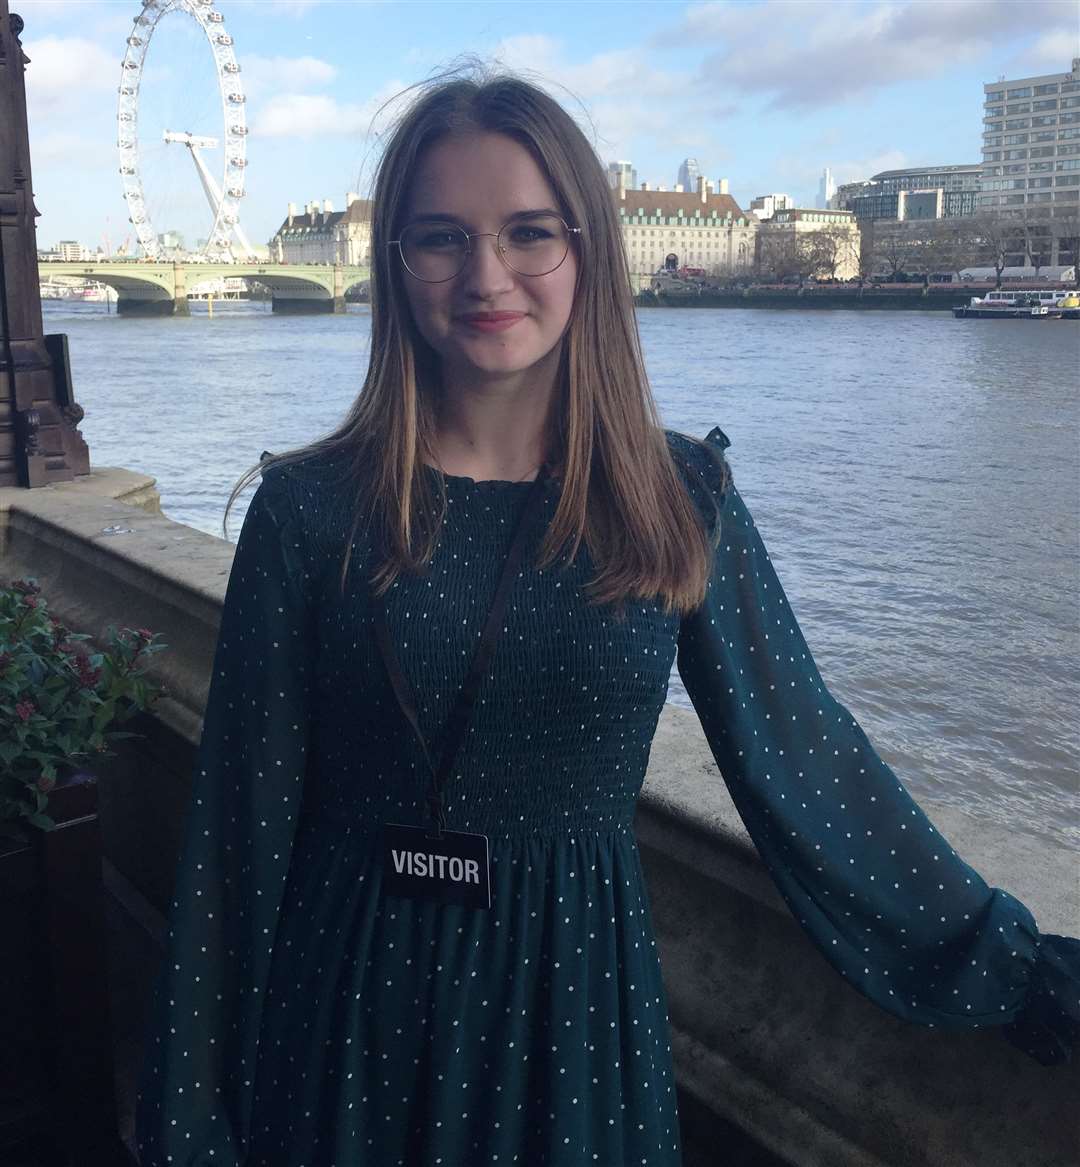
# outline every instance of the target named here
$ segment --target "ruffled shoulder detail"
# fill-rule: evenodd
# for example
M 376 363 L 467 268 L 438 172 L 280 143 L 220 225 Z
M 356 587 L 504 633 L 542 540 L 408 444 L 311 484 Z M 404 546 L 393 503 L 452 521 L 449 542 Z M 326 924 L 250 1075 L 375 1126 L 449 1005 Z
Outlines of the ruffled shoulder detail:
M 305 604 L 311 604 L 311 581 L 304 530 L 299 520 L 290 473 L 290 467 L 271 465 L 261 469 L 261 482 L 251 505 L 260 504 L 272 520 L 278 532 L 284 569 L 296 599 Z M 259 459 L 265 463 L 272 455 L 264 450 Z
M 715 533 L 733 484 L 732 473 L 724 452 L 732 443 L 720 426 L 715 426 L 702 440 L 673 430 L 664 430 L 671 451 L 693 500 L 698 507 L 711 534 Z

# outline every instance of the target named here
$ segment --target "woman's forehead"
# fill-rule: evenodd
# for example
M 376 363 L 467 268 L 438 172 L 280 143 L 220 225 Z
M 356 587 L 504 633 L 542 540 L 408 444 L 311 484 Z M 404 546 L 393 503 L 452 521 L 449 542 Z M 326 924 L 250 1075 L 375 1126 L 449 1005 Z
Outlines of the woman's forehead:
M 445 213 L 463 219 L 495 215 L 504 217 L 528 209 L 559 209 L 554 190 L 530 152 L 518 142 L 504 134 L 484 133 L 448 137 L 434 144 L 419 157 L 406 199 L 406 214 L 411 215 Z

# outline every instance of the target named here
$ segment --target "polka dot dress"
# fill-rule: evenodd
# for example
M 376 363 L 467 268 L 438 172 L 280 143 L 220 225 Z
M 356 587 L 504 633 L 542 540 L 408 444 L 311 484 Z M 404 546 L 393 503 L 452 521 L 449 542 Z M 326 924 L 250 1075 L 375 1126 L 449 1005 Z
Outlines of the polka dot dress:
M 1040 1062 L 1065 1061 L 1080 1030 L 1080 940 L 1040 934 L 1024 904 L 985 883 L 950 848 L 823 684 L 722 455 L 729 439 L 716 427 L 703 443 L 668 430 L 669 446 L 706 523 L 721 530 L 706 600 L 692 616 L 664 615 L 661 602 L 630 602 L 623 624 L 585 600 L 594 569 L 584 546 L 571 564 L 531 566 L 558 499 L 558 481 L 548 483 L 506 611 L 501 639 L 446 791 L 447 828 L 490 836 L 493 908 L 487 911 L 415 901 L 383 892 L 378 844 L 381 822 L 422 822 L 427 772 L 374 645 L 367 595 L 357 572 L 342 599 L 334 577 L 348 520 L 328 473 L 314 461 L 266 472 L 246 514 L 229 580 L 163 961 L 147 1033 L 136 1113 L 136 1138 L 142 1166 L 351 1167 L 682 1167 L 665 993 L 632 819 L 675 659 L 738 810 L 787 903 L 823 955 L 857 989 L 894 1015 L 943 1029 L 993 1025 Z M 529 484 L 445 476 L 449 509 L 427 574 L 399 577 L 385 598 L 388 623 L 432 752 L 474 651 Z

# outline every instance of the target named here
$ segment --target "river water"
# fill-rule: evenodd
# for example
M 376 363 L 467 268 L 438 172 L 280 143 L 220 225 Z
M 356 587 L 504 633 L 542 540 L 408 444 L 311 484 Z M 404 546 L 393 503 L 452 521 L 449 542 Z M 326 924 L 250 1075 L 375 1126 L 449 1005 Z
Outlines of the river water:
M 956 321 L 945 313 L 688 309 L 642 309 L 638 317 L 649 374 L 665 425 L 701 437 L 718 423 L 730 438 L 729 461 L 824 678 L 912 793 L 1061 845 L 1080 844 L 1080 327 L 1068 321 Z M 195 305 L 190 319 L 130 319 L 107 313 L 104 305 L 46 304 L 46 331 L 68 333 L 77 399 L 87 412 L 81 427 L 95 467 L 122 466 L 155 475 L 165 515 L 219 536 L 228 489 L 264 449 L 278 452 L 331 430 L 358 391 L 366 366 L 370 317 L 362 305 L 342 317 L 275 316 L 258 304 Z M 250 490 L 230 514 L 229 537 L 235 541 Z M 692 707 L 673 670 L 668 700 Z

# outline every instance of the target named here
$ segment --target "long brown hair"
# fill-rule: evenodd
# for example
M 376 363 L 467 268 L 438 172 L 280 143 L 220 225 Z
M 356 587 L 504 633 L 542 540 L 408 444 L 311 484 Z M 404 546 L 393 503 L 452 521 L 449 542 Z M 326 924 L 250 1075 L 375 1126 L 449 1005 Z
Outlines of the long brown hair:
M 423 152 L 446 135 L 497 131 L 526 146 L 554 190 L 563 217 L 582 231 L 574 237 L 579 274 L 557 374 L 557 431 L 548 461 L 562 467 L 562 494 L 538 554 L 537 567 L 547 567 L 564 554 L 572 561 L 583 539 L 597 572 L 588 587 L 592 602 L 615 604 L 618 619 L 627 598 L 663 598 L 665 613 L 690 611 L 704 599 L 713 545 L 671 455 L 643 365 L 627 262 L 615 204 L 604 168 L 584 133 L 557 100 L 521 77 L 472 63 L 408 88 L 419 92 L 393 127 L 377 168 L 371 201 L 371 359 L 362 390 L 335 431 L 305 446 L 267 458 L 244 473 L 229 497 L 225 515 L 238 493 L 262 469 L 323 454 L 344 455 L 354 501 L 352 527 L 341 565 L 340 584 L 343 592 L 354 540 L 362 518 L 380 530 L 388 555 L 372 565 L 368 580 L 378 595 L 384 593 L 401 570 L 419 574 L 430 560 L 447 505 L 443 478 L 425 473 L 423 454 L 432 462 L 440 386 L 438 358 L 414 325 L 402 283 L 403 272 L 387 242 L 396 239 L 411 177 Z

